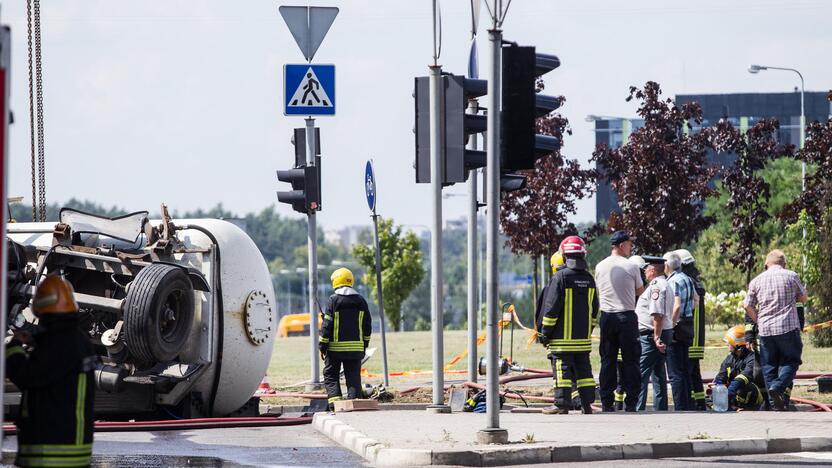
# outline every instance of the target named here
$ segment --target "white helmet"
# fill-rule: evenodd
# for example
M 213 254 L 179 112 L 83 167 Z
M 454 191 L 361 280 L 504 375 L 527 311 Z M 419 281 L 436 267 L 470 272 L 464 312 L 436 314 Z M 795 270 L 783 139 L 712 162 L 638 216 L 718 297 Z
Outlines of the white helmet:
M 695 259 L 689 251 L 685 249 L 680 249 L 673 252 L 680 256 L 682 265 L 689 265 L 694 263 Z
M 638 266 L 639 269 L 643 269 L 647 264 L 643 257 L 636 255 L 629 257 L 628 260 Z

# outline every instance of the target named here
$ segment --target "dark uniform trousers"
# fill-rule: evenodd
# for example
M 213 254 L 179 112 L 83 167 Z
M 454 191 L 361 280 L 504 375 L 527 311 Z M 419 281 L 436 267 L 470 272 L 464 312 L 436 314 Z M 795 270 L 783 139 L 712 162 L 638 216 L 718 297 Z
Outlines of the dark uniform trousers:
M 583 405 L 589 405 L 595 401 L 595 381 L 592 374 L 589 353 L 554 353 L 552 357 L 553 379 L 555 405 L 561 408 L 572 408 L 572 388 L 573 384 L 577 387 L 577 391 Z
M 602 312 L 600 319 L 600 345 L 601 367 L 599 376 L 601 401 L 604 408 L 611 408 L 614 404 L 614 394 L 618 383 L 617 358 L 620 349 L 622 359 L 621 368 L 622 389 L 625 394 L 625 407 L 629 410 L 635 410 L 640 389 L 640 373 L 639 369 L 640 347 L 637 317 L 633 311 L 614 313 Z
M 695 286 L 695 290 L 700 298 L 699 307 L 694 311 L 693 320 L 693 332 L 694 330 L 693 342 L 689 349 L 689 371 L 691 386 L 691 397 L 697 410 L 706 410 L 706 395 L 702 379 L 700 365 L 701 360 L 704 359 L 705 331 L 705 290 L 698 278 L 692 276 Z
M 361 365 L 361 359 L 339 359 L 338 353 L 330 351 L 326 353 L 324 364 L 323 373 L 324 383 L 330 404 L 343 398 L 340 383 L 340 376 L 341 368 L 343 367 L 347 390 L 347 399 L 354 399 L 360 398 L 362 394 L 360 373 Z

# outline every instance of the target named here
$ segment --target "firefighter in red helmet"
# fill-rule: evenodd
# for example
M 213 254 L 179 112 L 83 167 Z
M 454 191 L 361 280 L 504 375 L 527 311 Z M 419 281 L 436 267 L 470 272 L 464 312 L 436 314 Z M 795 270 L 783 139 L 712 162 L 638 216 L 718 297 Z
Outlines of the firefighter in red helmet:
M 548 286 L 542 302 L 541 311 L 544 315 L 542 320 L 541 341 L 552 355 L 553 375 L 555 391 L 555 404 L 543 411 L 547 414 L 567 414 L 572 404 L 571 388 L 574 382 L 578 390 L 583 413 L 592 413 L 591 405 L 595 399 L 595 383 L 592 373 L 589 356 L 591 349 L 591 333 L 599 308 L 594 279 L 587 269 L 586 257 L 586 247 L 584 242 L 579 236 L 569 236 L 562 241 L 559 250 L 566 259 L 566 265 L 554 274 Z

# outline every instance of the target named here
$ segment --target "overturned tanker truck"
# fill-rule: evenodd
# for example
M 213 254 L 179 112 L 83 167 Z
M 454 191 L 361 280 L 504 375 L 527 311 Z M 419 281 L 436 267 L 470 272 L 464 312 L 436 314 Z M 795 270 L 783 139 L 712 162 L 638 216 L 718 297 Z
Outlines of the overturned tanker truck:
M 252 396 L 266 372 L 273 347 L 276 327 L 275 300 L 270 273 L 258 248 L 242 229 L 231 223 L 215 219 L 172 220 L 163 205 L 161 221 L 150 221 L 146 211 L 110 219 L 66 208 L 60 211 L 59 223 L 9 223 L 7 236 L 9 281 L 8 324 L 14 330 L 38 330 L 29 305 L 36 286 L 46 275 L 60 273 L 73 285 L 80 310 L 80 323 L 101 359 L 94 376 L 98 387 L 95 404 L 96 417 L 195 417 L 257 414 L 258 404 Z

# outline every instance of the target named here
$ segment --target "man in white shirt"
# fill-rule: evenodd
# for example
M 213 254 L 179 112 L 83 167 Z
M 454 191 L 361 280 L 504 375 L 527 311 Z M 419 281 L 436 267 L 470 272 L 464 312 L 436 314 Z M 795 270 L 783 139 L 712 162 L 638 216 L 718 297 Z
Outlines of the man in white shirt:
M 595 269 L 596 286 L 598 291 L 601 313 L 599 321 L 601 366 L 600 373 L 600 394 L 603 412 L 614 412 L 614 391 L 617 385 L 616 360 L 620 349 L 622 359 L 622 387 L 625 393 L 625 411 L 636 412 L 640 378 L 639 365 L 640 351 L 638 321 L 635 313 L 636 299 L 644 290 L 644 284 L 639 267 L 626 259 L 632 254 L 633 243 L 625 231 L 616 231 L 610 238 L 612 248 L 611 255 L 599 263 Z

